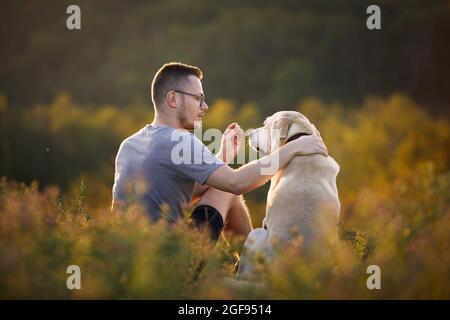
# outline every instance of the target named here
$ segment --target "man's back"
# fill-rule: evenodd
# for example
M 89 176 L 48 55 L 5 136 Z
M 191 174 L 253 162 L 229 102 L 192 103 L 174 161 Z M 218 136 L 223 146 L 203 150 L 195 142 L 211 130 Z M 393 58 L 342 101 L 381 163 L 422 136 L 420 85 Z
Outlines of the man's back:
M 177 130 L 168 126 L 161 126 L 147 125 L 136 133 L 124 140 L 119 149 L 116 159 L 115 180 L 113 188 L 113 209 L 120 203 L 127 205 L 134 203 L 142 205 L 153 220 L 158 219 L 161 215 L 161 209 L 167 208 L 171 219 L 177 219 L 182 216 L 183 210 L 187 209 L 192 197 L 196 182 L 203 184 L 209 176 L 213 172 L 224 163 L 214 156 L 192 133 L 182 130 Z

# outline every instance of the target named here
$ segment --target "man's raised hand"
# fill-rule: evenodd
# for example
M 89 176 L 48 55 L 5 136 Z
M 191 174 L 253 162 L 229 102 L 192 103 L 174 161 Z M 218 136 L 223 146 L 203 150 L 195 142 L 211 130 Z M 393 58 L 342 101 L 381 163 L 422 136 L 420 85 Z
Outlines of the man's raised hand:
M 218 156 L 226 163 L 231 163 L 239 152 L 242 138 L 244 134 L 243 130 L 241 128 L 238 123 L 231 123 L 227 128 L 224 133 L 222 137 L 220 149 Z

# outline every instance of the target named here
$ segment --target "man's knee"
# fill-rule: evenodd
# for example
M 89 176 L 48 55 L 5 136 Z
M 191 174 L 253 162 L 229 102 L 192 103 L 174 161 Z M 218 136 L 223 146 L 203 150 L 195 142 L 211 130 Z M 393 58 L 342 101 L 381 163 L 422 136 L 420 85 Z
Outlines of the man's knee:
M 225 192 L 212 188 L 210 188 L 205 192 L 196 205 L 197 206 L 204 205 L 208 205 L 213 207 L 218 210 L 221 214 L 224 220 L 225 220 L 227 212 L 229 211 L 231 206 L 234 202 L 237 196 L 233 194 Z
M 234 195 L 233 193 L 232 201 L 231 199 L 233 205 L 236 205 L 245 206 L 245 200 L 243 195 Z
M 242 224 L 246 226 L 245 233 L 248 229 L 247 225 L 251 230 L 251 221 L 249 224 L 250 219 L 248 216 L 248 212 L 243 195 L 237 195 L 211 188 L 209 188 L 194 207 L 198 207 L 204 205 L 212 207 L 220 213 L 223 221 L 227 229 L 240 229 Z

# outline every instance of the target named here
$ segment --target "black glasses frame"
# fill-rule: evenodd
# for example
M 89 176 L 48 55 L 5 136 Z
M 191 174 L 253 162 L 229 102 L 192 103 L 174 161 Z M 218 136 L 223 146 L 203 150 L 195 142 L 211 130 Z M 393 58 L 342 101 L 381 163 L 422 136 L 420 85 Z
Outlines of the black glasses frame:
M 198 94 L 198 95 L 182 91 L 178 90 L 172 90 L 175 92 L 184 94 L 192 96 L 198 98 L 200 98 L 200 105 L 198 106 L 202 107 L 202 106 L 205 101 L 205 95 L 203 94 Z

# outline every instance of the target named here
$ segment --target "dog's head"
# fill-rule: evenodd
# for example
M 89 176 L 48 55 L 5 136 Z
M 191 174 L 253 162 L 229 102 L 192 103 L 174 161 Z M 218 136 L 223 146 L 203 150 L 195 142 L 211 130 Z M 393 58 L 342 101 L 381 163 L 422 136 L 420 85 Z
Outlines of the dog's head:
M 256 129 L 249 132 L 249 143 L 252 148 L 264 155 L 266 155 L 276 150 L 286 143 L 303 135 L 320 135 L 319 131 L 316 128 L 305 116 L 298 112 L 292 111 L 280 111 L 267 118 L 264 122 L 264 126 Z

